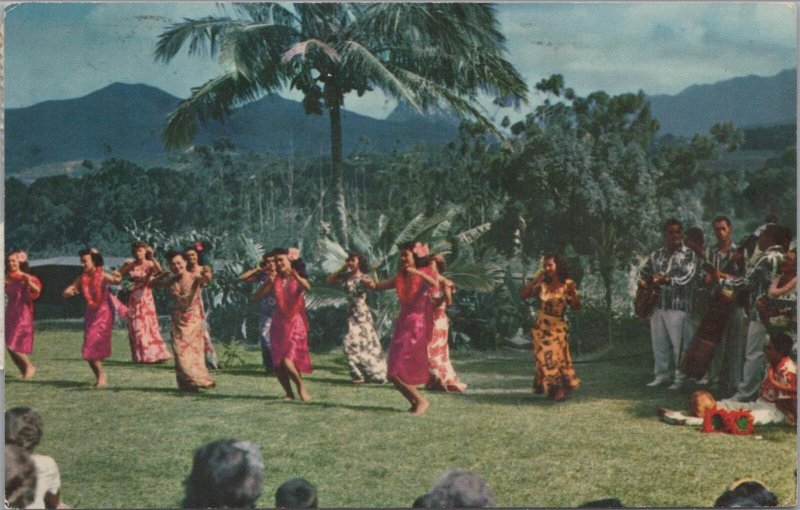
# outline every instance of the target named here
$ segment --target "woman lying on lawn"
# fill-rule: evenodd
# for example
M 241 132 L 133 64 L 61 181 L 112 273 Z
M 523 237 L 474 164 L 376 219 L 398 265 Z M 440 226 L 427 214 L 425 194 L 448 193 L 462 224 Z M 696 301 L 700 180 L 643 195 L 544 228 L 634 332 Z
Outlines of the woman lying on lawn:
M 769 364 L 767 373 L 761 386 L 759 398 L 752 402 L 741 402 L 733 400 L 714 401 L 710 395 L 704 392 L 707 402 L 697 406 L 698 410 L 693 408 L 694 416 L 662 408 L 658 410 L 659 415 L 669 423 L 699 426 L 703 424 L 705 411 L 713 409 L 747 410 L 752 413 L 755 425 L 786 423 L 791 426 L 796 424 L 797 391 L 797 368 L 790 356 L 793 344 L 793 340 L 786 333 L 773 336 L 766 346 L 765 351 Z

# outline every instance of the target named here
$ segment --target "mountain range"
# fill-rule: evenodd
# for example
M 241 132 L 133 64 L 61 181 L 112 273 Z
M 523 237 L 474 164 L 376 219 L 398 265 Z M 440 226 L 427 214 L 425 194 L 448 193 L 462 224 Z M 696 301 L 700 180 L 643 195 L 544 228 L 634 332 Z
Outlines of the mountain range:
M 60 162 L 107 159 L 113 157 L 137 161 L 158 159 L 165 155 L 161 133 L 167 115 L 181 100 L 149 85 L 115 83 L 80 98 L 42 102 L 28 107 L 6 110 L 6 174 L 11 175 L 36 167 Z M 674 96 L 658 95 L 650 97 L 653 115 L 661 122 L 660 134 L 690 135 L 697 132 L 706 132 L 716 122 L 731 121 L 740 126 L 794 124 L 796 119 L 796 70 L 787 70 L 771 77 L 746 76 L 708 85 L 694 85 Z M 328 154 L 330 145 L 329 122 L 327 116 L 305 115 L 301 103 L 273 95 L 268 95 L 235 111 L 224 123 L 212 122 L 200 127 L 194 143 L 209 144 L 222 137 L 230 138 L 237 146 L 264 152 L 308 154 Z M 407 148 L 421 142 L 440 144 L 452 141 L 457 136 L 458 120 L 443 115 L 421 116 L 402 104 L 384 120 L 342 111 L 345 153 L 358 149 L 369 151 L 387 151 Z

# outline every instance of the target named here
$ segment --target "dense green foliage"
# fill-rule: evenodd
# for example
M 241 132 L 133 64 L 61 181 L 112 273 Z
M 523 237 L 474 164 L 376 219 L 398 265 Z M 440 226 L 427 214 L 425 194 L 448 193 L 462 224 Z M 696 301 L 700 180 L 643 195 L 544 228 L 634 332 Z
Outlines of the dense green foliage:
M 306 404 L 282 402 L 279 382 L 264 375 L 258 350 L 244 352 L 245 365 L 216 372 L 217 389 L 199 394 L 178 393 L 172 365 L 146 366 L 131 364 L 125 331 L 114 331 L 113 357 L 106 362 L 110 387 L 102 390 L 90 389 L 91 371 L 80 358 L 81 326 L 71 329 L 37 327 L 34 359 L 39 369 L 33 381 L 6 379 L 5 407 L 32 406 L 44 417 L 44 436 L 36 451 L 56 458 L 61 472 L 63 500 L 76 508 L 170 508 L 178 505 L 196 448 L 224 436 L 260 443 L 266 465 L 264 490 L 257 507 L 271 507 L 276 488 L 287 479 L 302 475 L 318 487 L 321 507 L 410 507 L 415 498 L 428 490 L 436 477 L 446 470 L 466 467 L 486 477 L 499 507 L 571 507 L 604 497 L 619 497 L 626 507 L 709 507 L 732 479 L 743 476 L 757 476 L 774 491 L 783 507 L 795 505 L 796 433 L 784 426 L 755 427 L 759 438 L 703 433 L 692 427 L 672 427 L 659 422 L 654 410 L 658 407 L 686 408 L 690 396 L 685 393 L 643 387 L 651 375 L 646 353 L 623 359 L 576 364 L 584 386 L 566 403 L 555 405 L 531 394 L 533 368 L 529 352 L 506 349 L 495 353 L 455 353 L 455 370 L 469 386 L 467 394 L 429 394 L 431 408 L 421 417 L 406 413 L 406 402 L 391 385 L 350 385 L 344 356 L 339 352 L 311 352 L 315 371 L 306 379 L 314 400 Z

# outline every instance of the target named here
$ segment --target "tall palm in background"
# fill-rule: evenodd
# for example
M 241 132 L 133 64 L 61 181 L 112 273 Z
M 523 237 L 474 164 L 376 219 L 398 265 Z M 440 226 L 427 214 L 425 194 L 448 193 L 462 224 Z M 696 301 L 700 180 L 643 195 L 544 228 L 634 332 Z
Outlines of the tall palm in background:
M 303 92 L 305 113 L 321 115 L 326 108 L 330 119 L 331 147 L 331 183 L 334 206 L 333 224 L 336 237 L 346 247 L 349 242 L 346 202 L 343 183 L 341 110 L 345 94 L 355 92 L 360 96 L 376 87 L 420 112 L 441 109 L 476 120 L 494 129 L 492 122 L 482 113 L 477 100 L 480 93 L 520 102 L 526 100 L 527 87 L 513 66 L 503 58 L 505 42 L 492 5 L 472 3 L 436 4 L 410 3 L 365 4 L 359 3 L 299 3 L 295 4 L 259 3 L 233 4 L 234 17 L 208 17 L 176 23 L 160 35 L 155 52 L 156 59 L 167 63 L 188 43 L 188 53 L 216 55 L 227 71 L 200 86 L 170 114 L 163 135 L 168 148 L 189 145 L 197 132 L 197 121 L 222 120 L 237 106 L 289 87 Z

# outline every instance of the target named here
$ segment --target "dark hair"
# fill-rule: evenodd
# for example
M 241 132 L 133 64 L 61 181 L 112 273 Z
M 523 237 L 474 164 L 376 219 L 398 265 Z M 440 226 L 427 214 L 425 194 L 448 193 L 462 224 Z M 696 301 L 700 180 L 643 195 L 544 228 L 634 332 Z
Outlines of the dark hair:
M 794 342 L 792 338 L 788 335 L 784 333 L 771 334 L 769 342 L 775 350 L 784 356 L 790 356 L 794 346 Z
M 556 269 L 558 277 L 562 284 L 566 282 L 566 280 L 570 278 L 568 264 L 563 256 L 559 253 L 555 252 L 552 252 L 545 255 L 544 260 L 553 259 L 556 265 Z
M 764 507 L 777 506 L 778 502 L 777 497 L 762 484 L 754 480 L 749 480 L 739 483 L 735 482 L 724 491 L 717 499 L 714 504 L 714 507 Z
M 26 262 L 19 262 L 19 266 L 20 270 L 27 273 L 30 271 L 29 262 L 25 261 Z M 21 250 L 13 250 L 6 255 L 5 260 L 5 270 L 8 271 L 8 260 L 11 255 L 21 253 Z
M 420 257 L 413 251 L 418 241 L 411 241 L 398 245 L 398 249 L 401 253 L 404 251 L 410 251 L 413 256 L 416 268 L 420 268 L 429 266 L 432 261 L 430 257 L 426 256 Z
M 275 494 L 275 504 L 276 508 L 318 508 L 317 492 L 315 487 L 304 478 L 292 478 L 281 485 L 277 490 Z
M 694 226 L 688 228 L 684 233 L 686 238 L 699 246 L 703 246 L 705 242 L 703 230 L 700 227 Z
M 428 499 L 429 501 L 429 496 L 428 494 L 424 494 L 417 497 L 412 504 L 412 508 L 428 508 L 429 506 Z
M 443 255 L 439 253 L 432 255 L 431 259 L 437 267 L 437 271 L 441 274 L 445 272 L 447 268 L 447 264 L 445 259 Z
M 358 252 L 349 252 L 347 258 L 348 259 L 358 259 L 358 266 L 359 270 L 363 273 L 368 273 L 368 266 L 366 257 L 362 253 Z
M 287 248 L 279 247 L 274 249 L 272 253 L 276 256 L 281 255 L 288 255 L 289 252 Z
M 604 499 L 589 501 L 581 504 L 578 508 L 623 508 L 624 506 L 618 498 L 604 498 Z
M 170 262 L 176 257 L 179 256 L 186 262 L 188 262 L 188 259 L 185 253 L 185 252 L 175 250 L 171 250 L 167 252 L 166 257 L 167 261 Z
M 780 245 L 784 250 L 788 250 L 791 240 L 792 234 L 789 228 L 781 225 L 773 224 L 768 224 L 761 233 L 760 236 L 765 236 L 770 241 L 770 245 Z
M 196 242 L 186 247 L 183 251 L 185 253 L 191 250 L 196 252 L 198 256 L 198 265 L 205 265 L 205 252 L 209 247 L 204 243 L 198 243 L 203 247 L 199 250 L 196 246 L 197 242 Z
M 675 218 L 668 218 L 664 223 L 662 227 L 662 232 L 666 232 L 668 228 L 674 225 L 675 225 L 679 226 L 682 230 L 683 226 L 682 223 L 678 220 Z
M 777 215 L 773 214 L 767 214 L 765 218 L 765 223 L 768 224 L 773 223 L 777 223 L 778 219 Z
M 717 215 L 712 221 L 712 226 L 717 223 L 723 221 L 726 223 L 729 228 L 733 227 L 732 226 L 732 223 L 729 217 L 724 215 Z
M 90 255 L 93 263 L 95 267 L 103 267 L 104 263 L 104 259 L 100 253 L 92 248 L 86 248 L 78 251 L 78 256 L 81 257 L 88 255 Z
M 5 443 L 17 445 L 31 453 L 39 443 L 43 433 L 43 421 L 41 415 L 32 409 L 27 407 L 15 407 L 5 411 Z
M 290 262 L 291 267 L 303 278 L 308 278 L 306 267 L 305 263 L 301 257 L 297 259 Z
M 6 444 L 4 458 L 5 464 L 5 497 L 10 508 L 24 508 L 31 504 L 35 498 L 35 491 L 37 479 L 35 465 L 31 456 L 26 450 L 18 446 Z
M 195 452 L 192 469 L 185 483 L 185 496 L 182 504 L 182 508 L 235 507 L 253 508 L 263 490 L 263 475 L 264 465 L 259 446 L 253 443 L 237 441 L 233 439 L 221 439 L 202 446 Z
M 484 479 L 479 475 L 466 470 L 454 470 L 443 475 L 434 485 L 430 492 L 423 498 L 427 508 L 475 508 L 492 507 L 495 503 L 490 490 Z
M 148 244 L 142 241 L 136 241 L 131 244 L 131 255 L 135 256 L 135 251 L 140 248 L 144 248 L 146 249 L 150 248 Z

